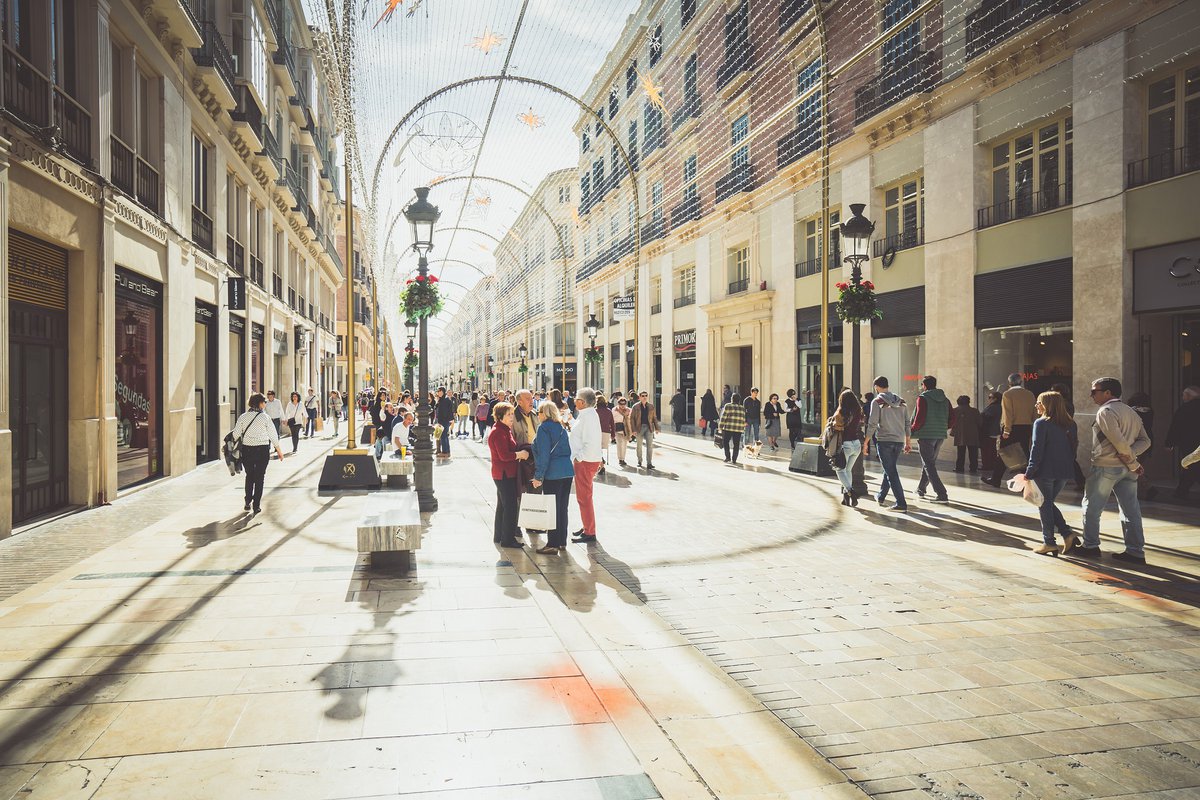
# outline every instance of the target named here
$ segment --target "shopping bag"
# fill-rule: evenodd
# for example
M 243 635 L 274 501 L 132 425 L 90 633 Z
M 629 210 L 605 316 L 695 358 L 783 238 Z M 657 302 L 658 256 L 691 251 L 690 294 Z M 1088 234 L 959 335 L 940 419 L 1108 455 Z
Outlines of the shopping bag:
M 724 440 L 725 434 L 721 431 L 717 431 L 714 435 L 713 439 L 715 446 L 719 449 L 723 449 L 724 445 Z
M 1023 446 L 1018 442 L 1012 442 L 998 448 L 998 455 L 1008 469 L 1023 469 L 1028 463 L 1028 457 Z
M 556 497 L 552 495 L 527 492 L 521 495 L 517 525 L 521 528 L 528 530 L 553 530 L 556 526 Z
M 1026 479 L 1025 485 L 1022 496 L 1025 501 L 1039 508 L 1044 502 L 1044 497 L 1038 486 L 1033 480 Z
M 324 427 L 323 417 L 319 415 L 315 419 L 315 432 L 322 432 Z

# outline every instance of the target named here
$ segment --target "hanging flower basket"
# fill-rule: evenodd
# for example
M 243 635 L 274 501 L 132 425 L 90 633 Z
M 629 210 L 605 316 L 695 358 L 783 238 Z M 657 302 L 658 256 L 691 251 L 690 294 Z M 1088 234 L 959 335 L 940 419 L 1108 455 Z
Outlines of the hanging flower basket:
M 523 374 L 528 373 L 529 369 L 528 365 L 524 364 L 519 365 L 517 370 L 519 374 Z
M 403 365 L 405 370 L 415 370 L 419 364 L 419 359 L 415 350 L 407 353 L 404 359 Z
M 840 282 L 836 284 L 839 294 L 836 309 L 837 316 L 844 322 L 851 324 L 860 324 L 883 318 L 883 313 L 878 308 L 873 283 L 869 281 L 864 281 L 858 284 L 846 282 Z
M 492 370 L 487 373 L 487 378 L 489 381 L 494 380 L 495 376 L 495 374 Z
M 406 319 L 415 319 L 430 318 L 439 313 L 443 308 L 443 302 L 437 285 L 438 277 L 431 275 L 409 279 L 401 295 L 401 306 L 403 314 Z
M 584 354 L 585 363 L 602 363 L 604 359 L 603 351 L 600 346 L 593 346 L 585 349 Z

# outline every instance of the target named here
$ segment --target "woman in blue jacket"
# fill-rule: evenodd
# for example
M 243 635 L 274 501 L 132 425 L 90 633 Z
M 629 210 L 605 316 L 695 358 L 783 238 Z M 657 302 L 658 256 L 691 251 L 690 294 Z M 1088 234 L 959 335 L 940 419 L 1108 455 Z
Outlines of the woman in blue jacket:
M 532 446 L 535 468 L 532 486 L 536 489 L 544 486 L 543 493 L 553 495 L 556 501 L 556 525 L 548 534 L 547 545 L 535 551 L 540 554 L 555 555 L 565 548 L 568 530 L 569 502 L 574 471 L 568 434 L 561 422 L 561 411 L 554 402 L 544 402 L 538 409 L 540 420 Z
M 1074 479 L 1076 443 L 1076 430 L 1065 399 L 1059 392 L 1041 392 L 1036 401 L 1035 410 L 1040 416 L 1034 421 L 1029 461 L 1024 476 L 1034 482 L 1045 498 L 1039 508 L 1044 544 L 1034 551 L 1039 554 L 1054 555 L 1068 552 L 1076 543 L 1077 535 L 1069 529 L 1061 512 L 1053 502 L 1068 481 Z M 1059 549 L 1055 540 L 1055 528 L 1062 534 L 1064 545 Z

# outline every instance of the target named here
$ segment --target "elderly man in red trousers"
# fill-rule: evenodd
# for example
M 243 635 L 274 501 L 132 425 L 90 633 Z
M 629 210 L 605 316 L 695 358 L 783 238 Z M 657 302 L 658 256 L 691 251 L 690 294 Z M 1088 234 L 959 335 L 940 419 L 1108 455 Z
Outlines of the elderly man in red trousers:
M 586 387 L 579 390 L 575 398 L 578 415 L 571 427 L 569 442 L 574 463 L 576 494 L 582 520 L 582 529 L 575 533 L 572 540 L 577 543 L 588 543 L 596 541 L 596 524 L 592 499 L 594 478 L 602 465 L 602 431 L 596 408 L 596 391 Z

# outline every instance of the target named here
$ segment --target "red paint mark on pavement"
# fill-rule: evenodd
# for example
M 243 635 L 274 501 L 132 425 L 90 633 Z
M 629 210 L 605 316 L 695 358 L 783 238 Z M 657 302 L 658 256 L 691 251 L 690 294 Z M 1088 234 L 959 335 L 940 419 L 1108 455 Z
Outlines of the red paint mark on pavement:
M 653 503 L 647 502 L 638 502 L 631 504 L 630 508 L 633 510 L 646 512 L 654 510 L 657 506 Z

